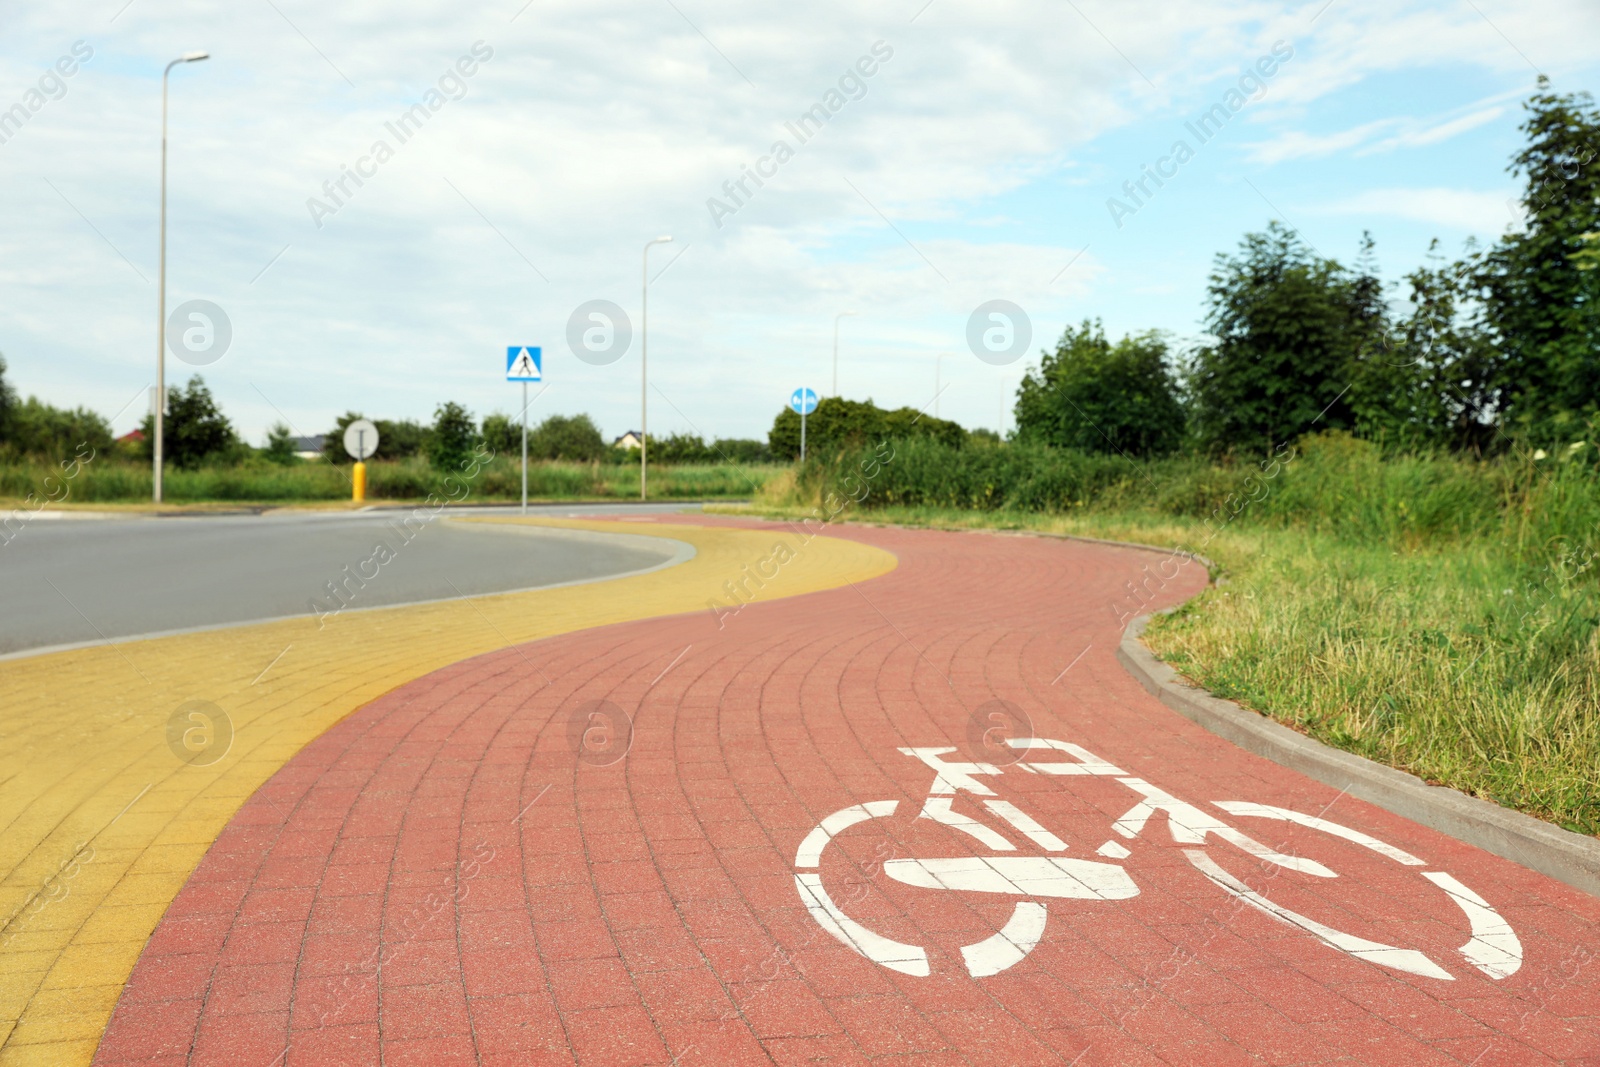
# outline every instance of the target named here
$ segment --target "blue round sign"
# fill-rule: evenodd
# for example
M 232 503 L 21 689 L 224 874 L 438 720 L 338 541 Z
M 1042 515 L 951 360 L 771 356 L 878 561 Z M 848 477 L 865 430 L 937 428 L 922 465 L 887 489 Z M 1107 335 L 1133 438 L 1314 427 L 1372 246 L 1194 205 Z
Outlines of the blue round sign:
M 799 414 L 808 415 L 814 412 L 818 404 L 818 394 L 810 388 L 803 387 L 794 391 L 789 402 L 792 409 Z

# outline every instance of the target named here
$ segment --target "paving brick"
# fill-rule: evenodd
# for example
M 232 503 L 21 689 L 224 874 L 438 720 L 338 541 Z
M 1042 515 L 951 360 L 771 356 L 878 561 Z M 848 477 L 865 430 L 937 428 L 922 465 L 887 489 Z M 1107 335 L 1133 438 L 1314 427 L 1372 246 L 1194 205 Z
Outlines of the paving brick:
M 895 554 L 899 567 L 877 579 L 747 608 L 718 626 L 708 613 L 626 622 L 454 660 L 380 695 L 308 742 L 237 812 L 155 930 L 106 1035 L 103 1062 L 168 1053 L 150 1034 L 166 1015 L 192 1064 L 232 1063 L 247 1050 L 291 1047 L 290 1062 L 384 1062 L 522 1064 L 960 1063 L 1203 1064 L 1402 1063 L 1580 1062 L 1600 1046 L 1596 975 L 1563 964 L 1577 947 L 1600 956 L 1600 906 L 1530 873 L 1245 754 L 1164 709 L 1116 664 L 1117 604 L 1153 556 L 1128 549 L 1019 537 L 846 528 L 837 534 Z M 1128 900 L 1048 899 L 1043 936 L 1022 961 L 993 976 L 971 978 L 962 951 L 1012 920 L 1014 895 L 928 890 L 887 875 L 894 859 L 989 856 L 988 844 L 918 815 L 935 773 L 900 747 L 952 747 L 948 761 L 994 761 L 999 772 L 976 777 L 1061 838 L 1067 858 L 1118 864 L 1141 892 Z M 1154 812 L 1123 860 L 1095 855 L 1139 797 L 1116 778 L 1135 775 L 1219 818 L 1213 799 L 1246 799 L 1327 816 L 1426 858 L 1495 904 L 1525 937 L 1523 971 L 1501 982 L 1471 970 L 1456 949 L 1469 935 L 1464 914 L 1413 869 L 1311 829 L 1257 818 L 1235 820 L 1265 843 L 1336 866 L 1336 881 L 1283 872 L 1230 845 L 1174 841 L 1169 814 Z M 794 883 L 800 842 L 829 814 L 862 802 L 896 800 L 896 814 L 841 830 L 814 870 L 846 914 L 879 934 L 926 948 L 930 975 L 905 975 L 868 961 L 816 922 Z M 1428 952 L 1454 980 L 1400 974 L 1333 948 L 1222 890 L 1183 849 L 1199 849 L 1254 889 L 1327 922 Z M 984 750 L 981 707 L 995 699 L 1027 709 L 1033 736 L 1071 742 L 1118 765 L 1122 775 L 1028 773 L 1024 766 L 1077 760 L 1059 751 Z M 631 750 L 609 767 L 578 760 L 563 717 L 583 702 L 606 699 L 635 716 Z M 1042 846 L 971 792 L 956 793 L 951 809 L 994 828 L 1018 857 L 1044 857 Z M 746 561 L 735 551 L 703 562 L 709 597 Z M 1158 605 L 1198 591 L 1204 575 L 1190 568 L 1160 591 Z M 62 951 L 51 975 L 89 974 L 93 956 Z M 757 543 L 793 534 L 762 526 Z M 753 524 L 702 517 L 710 529 Z

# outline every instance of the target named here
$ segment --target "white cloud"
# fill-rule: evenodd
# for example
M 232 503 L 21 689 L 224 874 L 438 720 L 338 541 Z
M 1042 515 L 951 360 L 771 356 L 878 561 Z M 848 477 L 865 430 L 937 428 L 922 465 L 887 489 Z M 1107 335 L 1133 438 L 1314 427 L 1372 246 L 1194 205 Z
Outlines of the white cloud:
M 1419 148 L 1439 143 L 1493 121 L 1505 113 L 1504 106 L 1475 107 L 1467 113 L 1448 118 L 1419 119 L 1404 117 L 1385 118 L 1331 133 L 1315 134 L 1294 130 L 1283 132 L 1266 141 L 1253 142 L 1244 146 L 1252 162 L 1269 165 L 1292 160 L 1324 158 L 1338 154 L 1350 153 L 1358 157 L 1407 148 Z
M 1095 140 L 1153 118 L 1175 124 L 1280 37 L 1297 47 L 1263 104 L 1293 114 L 1374 74 L 1449 64 L 1514 68 L 1522 62 L 1467 5 L 1339 0 L 1308 29 L 1321 0 L 1144 6 L 1080 0 L 1076 9 L 1039 0 L 937 1 L 910 24 L 922 0 L 870 9 L 833 0 L 798 8 L 677 1 L 627 0 L 503 0 L 471 10 L 415 1 L 253 4 L 137 0 L 111 22 L 116 5 L 71 1 L 7 9 L 0 82 L 19 93 L 78 38 L 97 51 L 68 89 L 0 149 L 0 191 L 10 210 L 0 237 L 0 344 L 22 389 L 112 412 L 153 378 L 160 65 L 182 49 L 207 47 L 213 60 L 173 71 L 169 301 L 205 296 L 233 315 L 236 348 L 205 375 L 252 438 L 281 410 L 308 433 L 346 409 L 425 418 L 439 399 L 459 398 L 480 412 L 512 403 L 493 366 L 505 343 L 544 343 L 552 358 L 551 406 L 594 412 L 608 431 L 637 420 L 636 357 L 602 369 L 579 364 L 564 352 L 565 319 L 581 301 L 602 296 L 637 311 L 641 243 L 667 231 L 686 252 L 652 289 L 651 372 L 707 433 L 758 433 L 795 380 L 825 373 L 833 312 L 849 306 L 859 388 L 886 401 L 915 402 L 905 367 L 941 349 L 960 352 L 966 312 L 983 298 L 1010 297 L 1035 314 L 1036 340 L 1085 313 L 1086 286 L 1119 284 L 1093 254 L 1047 285 L 1083 244 L 1056 194 L 1074 183 Z M 319 230 L 305 206 L 480 38 L 496 55 Z M 705 207 L 881 39 L 895 51 L 852 100 L 719 230 Z M 1575 0 L 1484 7 L 1497 26 L 1543 64 L 1588 62 L 1577 26 L 1594 18 Z M 1480 111 L 1429 125 L 1369 124 L 1348 147 L 1452 136 Z M 1173 284 L 1158 266 L 1141 266 L 1137 284 Z M 945 281 L 878 215 L 880 211 L 947 277 Z M 1038 234 L 991 223 L 1023 218 Z
M 1509 193 L 1443 188 L 1414 188 L 1410 189 L 1373 189 L 1312 209 L 1318 213 L 1360 216 L 1388 216 L 1429 223 L 1488 238 L 1497 237 L 1519 218 L 1511 213 L 1516 199 Z

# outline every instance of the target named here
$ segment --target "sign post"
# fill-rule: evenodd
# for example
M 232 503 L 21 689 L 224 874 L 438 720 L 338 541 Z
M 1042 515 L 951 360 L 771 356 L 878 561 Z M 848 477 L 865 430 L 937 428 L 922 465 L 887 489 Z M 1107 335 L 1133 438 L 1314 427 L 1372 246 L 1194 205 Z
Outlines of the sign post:
M 818 404 L 818 395 L 811 389 L 807 387 L 801 387 L 793 392 L 790 399 L 790 405 L 801 417 L 800 461 L 804 462 L 806 453 L 806 417 L 815 410 Z
M 527 446 L 527 415 L 528 401 L 527 386 L 530 381 L 542 381 L 542 349 L 537 346 L 508 346 L 506 352 L 506 381 L 522 382 L 523 399 L 521 417 L 521 486 L 522 490 L 521 511 L 526 514 L 528 505 Z
M 369 420 L 363 418 L 352 421 L 344 430 L 343 443 L 346 450 L 356 461 L 352 473 L 352 502 L 364 502 L 366 487 L 366 467 L 364 461 L 375 453 L 379 443 L 379 433 L 375 425 Z

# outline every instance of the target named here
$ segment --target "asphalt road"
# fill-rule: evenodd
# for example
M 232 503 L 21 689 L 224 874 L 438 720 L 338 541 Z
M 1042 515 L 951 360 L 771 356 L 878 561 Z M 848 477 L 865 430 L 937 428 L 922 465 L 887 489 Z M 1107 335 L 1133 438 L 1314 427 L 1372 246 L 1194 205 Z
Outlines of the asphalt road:
M 593 580 L 663 565 L 675 559 L 675 543 L 655 538 L 613 537 L 589 533 L 457 523 L 447 514 L 425 524 L 412 523 L 409 539 L 396 529 L 408 512 L 384 510 L 358 513 L 273 513 L 257 516 L 101 519 L 36 519 L 0 548 L 0 655 L 33 649 L 312 613 L 316 602 L 335 607 L 326 586 L 357 570 L 376 575 L 348 599 L 352 610 Z M 533 508 L 535 516 L 630 514 L 683 509 L 683 505 L 583 506 Z M 505 513 L 510 509 L 459 509 L 460 516 Z M 385 562 L 370 562 L 380 541 L 393 556 Z

